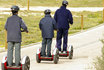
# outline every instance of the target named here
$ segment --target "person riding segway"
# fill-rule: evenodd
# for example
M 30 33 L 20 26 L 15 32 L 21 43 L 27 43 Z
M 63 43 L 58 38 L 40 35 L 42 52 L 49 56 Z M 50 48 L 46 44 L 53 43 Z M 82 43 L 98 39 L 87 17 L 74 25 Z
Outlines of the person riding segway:
M 68 57 L 68 54 L 67 54 L 69 50 L 68 49 L 67 43 L 68 41 L 68 31 L 70 27 L 69 24 L 73 25 L 71 24 L 73 24 L 73 20 L 72 13 L 71 14 L 70 10 L 66 9 L 67 5 L 68 5 L 68 1 L 64 0 L 62 3 L 61 9 L 60 7 L 58 10 L 56 10 L 54 17 L 55 21 L 56 19 L 57 27 L 57 41 L 56 45 L 59 51 L 59 56 L 62 52 L 64 54 L 62 55 L 67 55 Z M 62 36 L 63 38 L 63 51 L 61 48 L 62 40 Z M 70 46 L 73 47 L 71 49 L 74 47 Z
M 58 29 L 56 27 L 56 21 L 52 18 L 50 14 L 51 14 L 51 11 L 48 9 L 44 11 L 45 17 L 40 20 L 39 26 L 42 33 L 42 39 L 43 37 L 42 44 L 42 48 L 40 49 L 38 49 L 36 56 L 37 61 L 39 64 L 41 60 L 46 60 L 50 61 L 48 60 L 53 61 L 54 59 L 54 63 L 57 63 L 58 61 L 58 50 L 56 49 L 54 50 L 54 54 L 51 54 L 51 49 L 52 39 L 54 36 L 54 30 Z M 46 51 L 46 45 L 47 47 L 47 54 Z
M 18 16 L 18 12 L 20 8 L 17 6 L 12 6 L 11 8 L 12 16 L 8 17 L 8 18 L 5 25 L 5 29 L 7 32 L 7 41 L 8 45 L 7 56 L 4 56 L 3 60 L 2 61 L 2 70 L 6 70 L 10 69 L 10 70 L 14 69 L 29 70 L 30 64 L 30 60 L 28 56 L 26 56 L 22 59 L 24 60 L 20 62 L 21 58 L 21 49 L 20 51 L 21 47 L 21 42 L 22 42 L 21 38 L 22 40 L 21 36 L 21 32 L 25 32 L 28 33 L 28 31 L 27 27 L 21 17 Z M 13 63 L 13 51 L 14 49 L 13 48 L 15 47 L 15 63 Z M 25 68 L 26 67 L 28 68 Z

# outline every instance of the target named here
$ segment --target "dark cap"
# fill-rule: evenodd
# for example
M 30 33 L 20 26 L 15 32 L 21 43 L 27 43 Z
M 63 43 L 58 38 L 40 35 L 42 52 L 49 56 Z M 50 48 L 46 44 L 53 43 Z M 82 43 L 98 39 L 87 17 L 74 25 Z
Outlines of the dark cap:
M 62 5 L 66 5 L 67 6 L 68 5 L 68 1 L 64 0 L 62 3 Z
M 51 12 L 51 10 L 49 9 L 47 9 L 43 12 L 46 14 L 50 14 Z
M 17 6 L 12 6 L 11 9 L 13 11 L 19 11 L 19 7 Z

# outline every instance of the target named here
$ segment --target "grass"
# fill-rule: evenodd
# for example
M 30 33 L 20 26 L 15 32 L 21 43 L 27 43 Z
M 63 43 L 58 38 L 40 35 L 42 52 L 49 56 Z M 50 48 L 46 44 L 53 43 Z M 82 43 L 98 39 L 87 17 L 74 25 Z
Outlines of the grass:
M 27 11 L 23 12 L 25 11 L 20 11 L 19 14 L 23 19 L 26 23 L 28 27 L 29 31 L 28 35 L 27 33 L 22 33 L 22 41 L 23 39 L 22 45 L 26 45 L 34 43 L 39 42 L 42 40 L 40 28 L 39 30 L 39 22 L 42 17 L 44 17 L 44 15 L 39 15 L 44 12 L 39 12 L 38 14 L 34 14 L 37 13 L 38 12 L 31 11 Z M 79 13 L 82 13 L 84 16 L 84 30 L 98 25 L 102 23 L 102 12 L 92 12 L 94 13 L 90 12 L 82 12 L 78 13 L 80 12 L 72 12 L 73 16 L 75 16 L 74 19 L 74 23 L 71 27 L 69 31 L 69 34 L 71 34 L 81 31 L 81 25 L 80 23 L 81 19 L 80 15 L 82 15 Z M 6 15 L 0 14 L 1 18 L 0 16 L 0 47 L 3 47 L 5 43 L 5 32 L 4 27 L 7 17 L 11 16 L 10 15 Z M 55 33 L 55 38 L 56 36 L 56 31 Z M 51 13 L 54 14 L 54 12 Z M 32 12 L 33 14 L 31 14 Z
M 97 63 L 96 61 L 95 66 L 96 70 L 104 70 L 104 46 L 103 47 L 102 50 L 102 56 L 97 58 Z M 102 40 L 102 42 L 103 44 L 104 45 L 104 40 Z
M 69 7 L 102 7 L 102 0 L 67 0 L 69 3 Z M 30 6 L 53 6 L 51 7 L 56 6 L 61 6 L 63 0 L 30 0 Z M 4 0 L 0 0 L 0 6 L 7 7 L 12 7 L 10 6 L 15 4 L 15 1 L 16 1 L 16 5 L 23 6 L 27 6 L 27 1 L 29 0 Z

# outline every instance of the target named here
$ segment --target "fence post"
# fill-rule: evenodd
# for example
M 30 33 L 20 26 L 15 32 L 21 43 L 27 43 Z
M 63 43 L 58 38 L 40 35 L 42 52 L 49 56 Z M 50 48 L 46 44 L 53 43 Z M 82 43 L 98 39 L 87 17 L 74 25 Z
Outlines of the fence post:
M 104 21 L 104 8 L 103 10 L 103 23 Z
M 81 30 L 83 30 L 83 15 L 81 15 Z
M 14 5 L 16 5 L 16 0 L 14 0 Z
M 103 8 L 104 6 L 104 0 L 103 1 Z
M 29 12 L 29 5 L 30 1 L 28 0 L 28 4 L 27 7 L 28 5 L 27 9 Z
M 7 31 L 5 29 L 5 51 L 7 48 Z

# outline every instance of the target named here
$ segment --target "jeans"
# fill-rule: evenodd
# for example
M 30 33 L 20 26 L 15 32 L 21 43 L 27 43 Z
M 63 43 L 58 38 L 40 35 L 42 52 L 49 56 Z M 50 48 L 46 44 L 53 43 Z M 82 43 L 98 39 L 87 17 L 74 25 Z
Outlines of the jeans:
M 47 47 L 47 56 L 51 56 L 51 50 L 52 38 L 43 38 L 42 43 L 41 55 L 44 56 L 46 56 L 46 51 L 45 53 L 46 49 L 46 45 Z
M 7 57 L 7 61 L 9 66 L 12 66 L 13 62 L 13 51 L 14 49 L 13 48 L 15 47 L 15 65 L 18 66 L 19 66 L 19 65 L 21 58 L 21 54 L 20 56 L 21 50 L 20 52 L 21 47 L 21 43 L 12 42 L 8 42 L 8 46 Z

